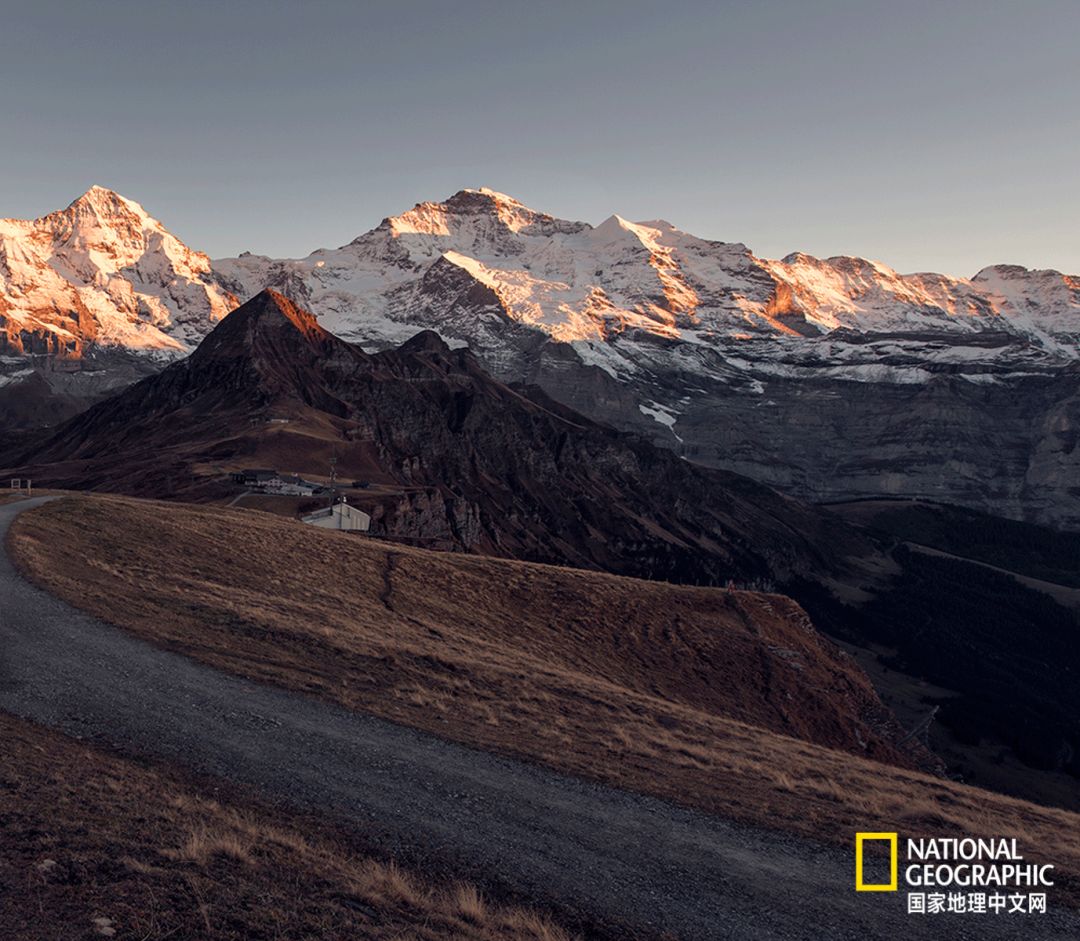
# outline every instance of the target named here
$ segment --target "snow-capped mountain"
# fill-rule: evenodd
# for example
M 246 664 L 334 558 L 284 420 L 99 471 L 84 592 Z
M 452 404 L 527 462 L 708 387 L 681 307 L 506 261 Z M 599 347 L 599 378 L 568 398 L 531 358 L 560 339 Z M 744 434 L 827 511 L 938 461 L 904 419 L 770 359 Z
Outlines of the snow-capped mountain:
M 401 324 L 437 322 L 449 333 L 473 342 L 479 320 L 530 327 L 557 341 L 581 345 L 579 353 L 629 334 L 707 345 L 754 338 L 816 338 L 840 329 L 875 334 L 943 332 L 957 334 L 1004 330 L 1067 358 L 1076 356 L 1075 336 L 1080 336 L 1080 278 L 1003 266 L 984 270 L 970 280 L 935 274 L 901 275 L 881 263 L 846 256 L 824 260 L 797 253 L 779 261 L 758 258 L 743 244 L 702 240 L 663 221 L 633 223 L 614 215 L 597 226 L 557 219 L 535 211 L 502 193 L 465 189 L 442 203 L 422 203 L 336 250 L 318 250 L 303 260 L 283 261 L 248 255 L 214 262 L 215 269 L 238 293 L 249 294 L 268 283 L 290 288 L 314 308 L 328 327 L 352 338 L 380 342 L 407 331 Z M 459 296 L 448 296 L 451 283 Z
M 498 192 L 466 189 L 442 203 L 422 203 L 342 246 L 297 260 L 275 260 L 249 255 L 213 262 L 226 288 L 239 296 L 272 286 L 313 310 L 327 329 L 372 348 L 385 348 L 424 326 L 473 349 L 501 379 L 536 383 L 561 402 L 611 424 L 643 433 L 693 460 L 735 470 L 803 497 L 824 500 L 888 494 L 961 502 L 1005 514 L 1080 526 L 1080 497 L 1070 483 L 1080 468 L 1077 427 L 1080 419 L 1080 277 L 995 265 L 968 279 L 930 273 L 903 275 L 878 262 L 852 257 L 819 259 L 800 253 L 776 261 L 757 257 L 743 244 L 702 240 L 662 221 L 633 223 L 614 215 L 597 226 L 552 218 Z
M 0 219 L 0 430 L 56 421 L 86 405 L 91 400 L 191 351 L 212 326 L 239 303 L 213 277 L 208 257 L 185 246 L 137 203 L 96 185 L 64 209 L 34 220 Z
M 187 353 L 211 326 L 238 303 L 213 281 L 208 257 L 185 246 L 137 203 L 96 185 L 64 209 L 32 221 L 1 219 L 0 229 L 0 353 L 49 353 L 78 356 L 88 342 L 146 352 Z
M 63 212 L 32 222 L 2 222 L 0 305 L 9 374 L 27 372 L 25 355 L 40 351 L 93 363 L 142 363 L 185 354 L 232 305 L 270 286 L 315 312 L 325 329 L 374 350 L 395 346 L 425 327 L 474 350 L 500 379 L 536 383 L 554 397 L 603 421 L 646 434 L 694 460 L 736 470 L 806 497 L 826 499 L 889 493 L 955 500 L 1007 513 L 1080 523 L 1080 498 L 1066 482 L 1080 458 L 1076 447 L 1080 277 L 1000 265 L 965 279 L 930 273 L 902 275 L 881 263 L 853 257 L 821 259 L 797 253 L 776 261 L 757 257 L 743 244 L 700 239 L 662 221 L 632 223 L 615 215 L 598 225 L 557 219 L 489 189 L 463 190 L 443 202 L 426 202 L 383 222 L 344 246 L 285 261 L 249 254 L 213 262 L 181 245 L 136 204 L 96 187 Z

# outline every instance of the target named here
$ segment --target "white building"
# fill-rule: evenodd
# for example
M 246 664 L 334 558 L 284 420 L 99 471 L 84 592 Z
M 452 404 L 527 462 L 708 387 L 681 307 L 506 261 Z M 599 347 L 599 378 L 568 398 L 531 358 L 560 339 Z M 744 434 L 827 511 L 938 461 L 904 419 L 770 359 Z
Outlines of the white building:
M 364 532 L 369 530 L 371 518 L 369 514 L 349 505 L 343 500 L 330 507 L 326 507 L 300 518 L 303 523 L 329 529 Z

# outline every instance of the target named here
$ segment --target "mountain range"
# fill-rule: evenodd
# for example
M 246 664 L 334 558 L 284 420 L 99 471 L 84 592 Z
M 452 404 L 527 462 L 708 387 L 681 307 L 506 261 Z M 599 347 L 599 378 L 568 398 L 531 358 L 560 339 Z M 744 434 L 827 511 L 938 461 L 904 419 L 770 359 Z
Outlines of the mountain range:
M 632 223 L 614 215 L 597 226 L 554 218 L 488 189 L 463 190 L 443 202 L 421 203 L 335 250 L 322 249 L 299 261 L 251 255 L 213 261 L 183 245 L 136 203 L 95 186 L 66 209 L 31 222 L 0 221 L 0 416 L 8 430 L 56 422 L 101 396 L 190 352 L 227 312 L 268 286 L 312 311 L 327 330 L 372 352 L 396 347 L 421 329 L 432 329 L 452 346 L 467 346 L 498 379 L 537 386 L 553 399 L 615 428 L 635 431 L 697 463 L 736 471 L 803 498 L 824 501 L 886 495 L 930 498 L 1066 527 L 1080 527 L 1078 416 L 1080 409 L 1080 277 L 1003 265 L 988 267 L 967 279 L 935 274 L 902 275 L 877 262 L 851 257 L 817 259 L 799 252 L 776 261 L 757 257 L 745 245 L 699 239 L 663 221 Z

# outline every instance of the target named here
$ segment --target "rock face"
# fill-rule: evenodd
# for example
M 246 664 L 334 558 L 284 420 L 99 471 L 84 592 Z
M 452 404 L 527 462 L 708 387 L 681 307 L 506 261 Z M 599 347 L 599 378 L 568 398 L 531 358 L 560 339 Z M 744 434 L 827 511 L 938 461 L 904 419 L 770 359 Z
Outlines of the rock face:
M 694 583 L 817 577 L 845 568 L 845 558 L 873 553 L 870 543 L 833 516 L 808 508 L 738 475 L 696 466 L 642 439 L 597 425 L 531 389 L 513 389 L 491 378 L 467 349 L 452 350 L 432 331 L 420 333 L 398 349 L 372 355 L 327 333 L 312 317 L 279 294 L 264 291 L 223 320 L 191 356 L 73 418 L 19 461 L 25 475 L 45 483 L 118 490 L 139 495 L 168 496 L 165 479 L 184 480 L 209 463 L 237 460 L 251 440 L 275 435 L 287 428 L 294 470 L 308 472 L 305 462 L 326 443 L 342 456 L 342 473 L 365 467 L 371 480 L 397 484 L 409 502 L 391 513 L 417 529 L 414 534 L 446 538 L 460 549 Z M 264 421 L 267 412 L 288 417 L 287 427 Z
M 691 460 L 741 472 L 808 499 L 833 500 L 887 494 L 944 500 L 1060 526 L 1080 527 L 1077 364 L 1080 333 L 1080 277 L 1000 265 L 966 279 L 934 274 L 901 275 L 880 263 L 854 257 L 761 259 L 742 244 L 701 240 L 662 221 L 635 223 L 613 216 L 598 226 L 554 218 L 490 190 L 465 190 L 440 203 L 422 203 L 342 246 L 293 261 L 246 255 L 210 263 L 169 236 L 134 203 L 95 188 L 66 211 L 32 223 L 2 223 L 4 259 L 36 259 L 0 289 L 0 316 L 8 351 L 0 382 L 22 382 L 33 368 L 55 394 L 56 414 L 189 351 L 235 301 L 271 287 L 312 311 L 324 327 L 372 352 L 398 346 L 420 329 L 433 329 L 453 346 L 468 345 L 498 379 L 537 385 L 553 398 L 602 422 L 639 433 Z M 46 407 L 19 410 L 41 419 Z

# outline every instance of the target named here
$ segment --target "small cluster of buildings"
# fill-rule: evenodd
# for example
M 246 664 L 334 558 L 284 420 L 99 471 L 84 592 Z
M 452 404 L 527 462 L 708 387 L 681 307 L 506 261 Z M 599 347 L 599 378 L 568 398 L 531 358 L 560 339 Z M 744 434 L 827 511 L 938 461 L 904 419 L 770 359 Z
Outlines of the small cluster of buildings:
M 311 496 L 331 493 L 331 488 L 305 480 L 297 475 L 289 475 L 268 469 L 245 469 L 231 474 L 232 481 L 254 492 L 284 496 Z M 358 532 L 366 532 L 370 530 L 371 516 L 365 512 L 348 504 L 345 498 L 341 497 L 328 506 L 300 517 L 301 522 L 322 528 Z M 365 481 L 362 486 L 367 486 Z
M 246 469 L 231 474 L 233 481 L 254 491 L 278 495 L 299 496 L 310 496 L 320 493 L 325 493 L 329 490 L 322 485 L 307 481 L 296 475 L 282 474 L 276 470 L 264 469 Z

